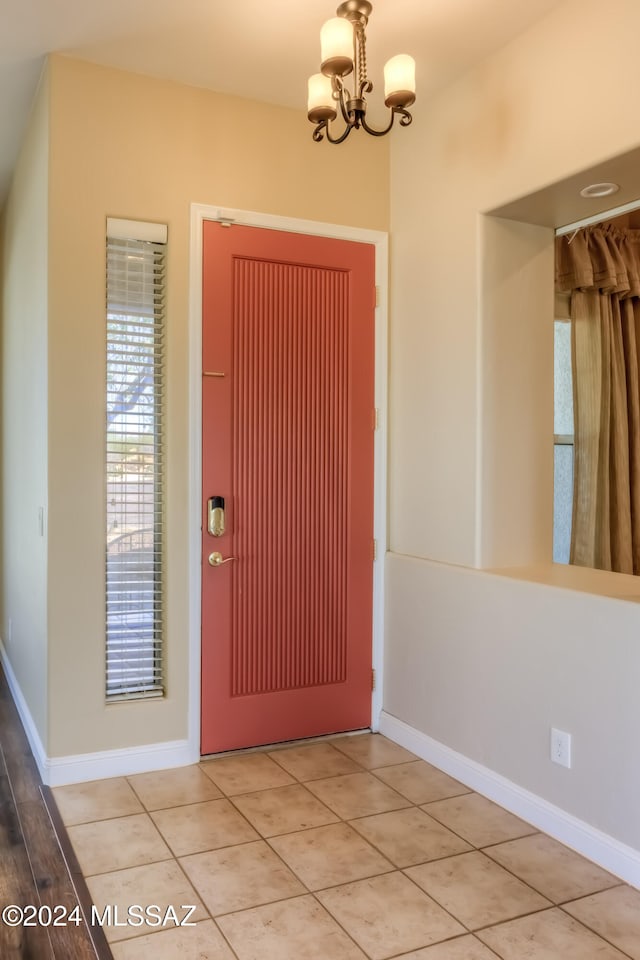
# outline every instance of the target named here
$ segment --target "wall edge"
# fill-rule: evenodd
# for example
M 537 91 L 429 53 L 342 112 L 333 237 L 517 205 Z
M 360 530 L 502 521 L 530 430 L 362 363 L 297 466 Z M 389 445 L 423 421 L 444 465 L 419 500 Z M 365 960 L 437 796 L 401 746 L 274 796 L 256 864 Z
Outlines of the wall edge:
M 383 711 L 380 718 L 380 732 L 387 737 L 500 805 L 510 812 L 528 821 L 536 827 L 633 886 L 640 889 L 640 852 L 550 803 L 543 798 L 523 788 L 492 770 L 455 751 L 401 720 Z

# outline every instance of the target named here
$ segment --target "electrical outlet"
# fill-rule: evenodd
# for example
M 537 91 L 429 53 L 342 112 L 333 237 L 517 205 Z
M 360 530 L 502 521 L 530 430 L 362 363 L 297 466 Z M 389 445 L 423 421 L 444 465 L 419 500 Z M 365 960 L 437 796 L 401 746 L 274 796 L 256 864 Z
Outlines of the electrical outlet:
M 567 768 L 571 768 L 571 736 L 569 733 L 552 728 L 550 740 L 550 759 L 554 762 Z

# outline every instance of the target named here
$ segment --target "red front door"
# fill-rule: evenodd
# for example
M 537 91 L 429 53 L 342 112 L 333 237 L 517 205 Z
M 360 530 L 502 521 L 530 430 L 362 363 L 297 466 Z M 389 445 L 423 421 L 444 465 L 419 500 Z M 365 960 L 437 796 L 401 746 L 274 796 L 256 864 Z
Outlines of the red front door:
M 212 222 L 204 222 L 203 315 L 202 754 L 365 727 L 370 725 L 372 656 L 374 323 L 374 249 L 372 245 Z M 217 537 L 208 532 L 208 500 L 223 497 L 225 532 Z M 227 562 L 211 566 L 212 552 Z

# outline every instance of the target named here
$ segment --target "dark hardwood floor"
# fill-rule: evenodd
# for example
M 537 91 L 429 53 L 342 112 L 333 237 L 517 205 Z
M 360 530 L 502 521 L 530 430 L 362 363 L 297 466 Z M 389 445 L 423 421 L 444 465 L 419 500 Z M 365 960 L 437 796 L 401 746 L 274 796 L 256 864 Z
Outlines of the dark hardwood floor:
M 3 672 L 0 667 L 0 912 L 6 905 L 64 906 L 69 913 L 79 904 L 84 915 L 90 910 L 88 893 L 48 788 L 43 786 Z M 0 920 L 0 960 L 97 960 L 109 960 L 111 954 L 101 929 L 90 930 L 84 918 L 79 925 L 54 926 L 10 927 Z

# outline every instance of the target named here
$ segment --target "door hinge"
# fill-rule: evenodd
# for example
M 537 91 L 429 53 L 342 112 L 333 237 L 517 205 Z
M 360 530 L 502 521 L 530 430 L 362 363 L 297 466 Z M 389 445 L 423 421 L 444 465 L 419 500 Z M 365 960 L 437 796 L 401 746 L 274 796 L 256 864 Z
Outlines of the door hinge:
M 374 692 L 376 688 L 376 671 L 373 667 L 372 670 L 372 684 L 371 688 Z
M 376 430 L 379 428 L 379 408 L 374 408 L 373 413 L 373 429 Z
M 380 306 L 380 288 L 377 284 L 375 287 L 375 296 L 374 300 L 375 306 L 376 308 Z
M 374 563 L 377 559 L 377 541 L 375 538 L 373 541 L 373 551 L 372 549 Z

